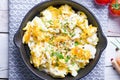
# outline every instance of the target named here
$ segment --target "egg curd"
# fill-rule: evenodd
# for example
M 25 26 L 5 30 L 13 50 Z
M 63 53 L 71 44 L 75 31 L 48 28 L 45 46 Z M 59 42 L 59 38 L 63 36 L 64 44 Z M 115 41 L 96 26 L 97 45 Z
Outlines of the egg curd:
M 81 68 L 85 68 L 85 67 L 89 62 L 90 59 L 95 59 L 96 47 L 98 41 L 97 32 L 97 27 L 93 26 L 93 25 L 88 23 L 88 21 L 87 17 L 84 13 L 80 11 L 76 12 L 68 5 L 63 5 L 58 8 L 51 6 L 41 12 L 39 17 L 37 16 L 35 16 L 33 20 L 28 22 L 26 26 L 22 29 L 25 31 L 23 38 L 23 43 L 28 45 L 28 48 L 29 46 L 31 56 L 30 57 L 30 63 L 34 65 L 34 67 L 40 70 L 42 70 L 54 77 L 60 78 L 64 78 L 69 72 L 73 77 L 77 76 L 78 72 Z

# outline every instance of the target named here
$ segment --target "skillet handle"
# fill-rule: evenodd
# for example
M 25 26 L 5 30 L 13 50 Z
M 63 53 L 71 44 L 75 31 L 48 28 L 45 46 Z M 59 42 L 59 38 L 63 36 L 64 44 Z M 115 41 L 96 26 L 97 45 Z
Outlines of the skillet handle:
M 21 40 L 20 32 L 16 32 L 16 34 L 14 36 L 13 40 L 15 45 L 19 48 L 20 48 L 21 44 L 20 38 Z

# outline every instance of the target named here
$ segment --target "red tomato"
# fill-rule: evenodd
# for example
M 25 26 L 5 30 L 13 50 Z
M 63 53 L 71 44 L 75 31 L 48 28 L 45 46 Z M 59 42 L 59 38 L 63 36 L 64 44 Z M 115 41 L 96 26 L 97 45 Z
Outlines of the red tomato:
M 96 3 L 100 5 L 105 5 L 109 3 L 111 1 L 109 0 L 95 0 Z
M 120 0 L 111 0 L 109 7 L 109 11 L 112 15 L 116 16 L 120 16 Z

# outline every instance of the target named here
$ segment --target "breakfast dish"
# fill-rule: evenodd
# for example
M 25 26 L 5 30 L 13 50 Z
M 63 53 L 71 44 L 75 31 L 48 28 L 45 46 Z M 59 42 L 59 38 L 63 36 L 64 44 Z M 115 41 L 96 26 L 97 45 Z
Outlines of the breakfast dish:
M 30 55 L 31 53 L 30 60 L 31 64 L 33 64 L 35 68 L 37 68 L 40 70 L 42 70 L 54 77 L 63 78 L 69 73 L 73 76 L 77 76 L 79 70 L 83 68 L 88 64 L 90 59 L 94 59 L 95 57 L 96 50 L 96 46 L 99 40 L 97 36 L 97 27 L 96 27 L 91 24 L 89 24 L 87 17 L 84 12 L 79 11 L 75 12 L 69 5 L 63 5 L 58 8 L 51 6 L 41 12 L 40 11 L 40 16 L 35 16 L 33 20 L 28 22 L 26 26 L 23 29 L 25 32 L 22 40 L 24 44 L 27 44 L 30 50 Z

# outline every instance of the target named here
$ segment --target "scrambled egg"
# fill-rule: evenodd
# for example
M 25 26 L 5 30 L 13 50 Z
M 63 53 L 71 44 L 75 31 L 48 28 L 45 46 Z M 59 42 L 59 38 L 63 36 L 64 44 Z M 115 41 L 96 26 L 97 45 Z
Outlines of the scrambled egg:
M 39 14 L 43 16 L 39 16 L 41 17 L 36 16 L 33 20 L 28 22 L 27 24 L 23 29 L 25 32 L 23 38 L 23 43 L 28 45 L 30 49 L 30 55 L 31 53 L 30 61 L 34 66 L 35 67 L 41 70 L 43 70 L 54 77 L 57 77 L 62 78 L 69 73 L 73 76 L 77 76 L 78 72 L 81 68 L 83 68 L 88 64 L 90 59 L 95 59 L 96 47 L 98 40 L 97 33 L 97 27 L 92 26 L 92 24 L 89 25 L 87 17 L 84 13 L 80 11 L 76 12 L 68 5 L 62 5 L 62 6 L 58 8 L 51 6 L 44 10 Z

